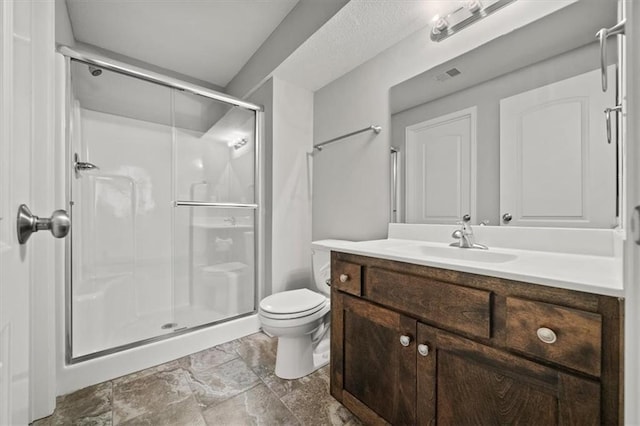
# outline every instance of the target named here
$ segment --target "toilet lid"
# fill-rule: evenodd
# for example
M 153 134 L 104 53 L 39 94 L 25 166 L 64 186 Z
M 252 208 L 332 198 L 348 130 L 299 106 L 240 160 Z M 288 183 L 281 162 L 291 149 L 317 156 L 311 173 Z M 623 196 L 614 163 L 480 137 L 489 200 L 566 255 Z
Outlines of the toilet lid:
M 289 314 L 306 312 L 317 308 L 327 301 L 326 297 L 320 294 L 307 289 L 300 289 L 281 292 L 269 296 L 263 299 L 260 303 L 260 309 L 271 314 Z

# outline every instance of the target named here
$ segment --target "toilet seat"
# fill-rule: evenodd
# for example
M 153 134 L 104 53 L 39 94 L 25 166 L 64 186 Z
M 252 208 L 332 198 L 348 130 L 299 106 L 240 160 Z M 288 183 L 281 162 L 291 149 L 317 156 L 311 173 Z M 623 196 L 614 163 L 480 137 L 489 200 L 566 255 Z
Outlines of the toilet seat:
M 299 318 L 311 315 L 323 309 L 329 303 L 329 299 L 325 296 L 307 289 L 300 289 L 281 292 L 268 296 L 261 301 L 259 307 L 260 314 L 264 317 L 283 320 Z

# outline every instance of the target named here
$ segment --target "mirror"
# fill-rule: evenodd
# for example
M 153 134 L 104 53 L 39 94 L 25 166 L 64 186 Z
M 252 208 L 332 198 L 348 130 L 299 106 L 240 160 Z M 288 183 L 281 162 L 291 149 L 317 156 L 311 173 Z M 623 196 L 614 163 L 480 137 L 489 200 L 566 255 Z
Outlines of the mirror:
M 617 174 L 620 148 L 614 118 L 612 143 L 607 143 L 604 108 L 616 106 L 616 39 L 609 39 L 608 75 L 611 83 L 608 92 L 601 91 L 600 50 L 595 34 L 601 28 L 616 24 L 616 1 L 580 1 L 392 87 L 390 94 L 392 133 L 392 158 L 397 157 L 397 181 L 395 202 L 397 213 L 393 221 L 412 223 L 455 223 L 467 214 L 471 216 L 471 223 L 507 226 L 534 226 L 612 228 L 617 225 L 619 207 Z

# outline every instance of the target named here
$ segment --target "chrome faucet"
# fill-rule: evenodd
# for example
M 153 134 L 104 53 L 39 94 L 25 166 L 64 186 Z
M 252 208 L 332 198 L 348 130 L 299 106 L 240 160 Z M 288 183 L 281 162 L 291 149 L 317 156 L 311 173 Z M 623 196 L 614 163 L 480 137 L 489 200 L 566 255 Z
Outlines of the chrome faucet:
M 486 246 L 481 244 L 475 243 L 475 239 L 473 231 L 470 224 L 470 218 L 466 214 L 462 222 L 457 222 L 461 227 L 457 229 L 452 233 L 452 238 L 460 240 L 449 244 L 453 247 L 466 248 L 471 248 L 487 250 L 489 248 Z

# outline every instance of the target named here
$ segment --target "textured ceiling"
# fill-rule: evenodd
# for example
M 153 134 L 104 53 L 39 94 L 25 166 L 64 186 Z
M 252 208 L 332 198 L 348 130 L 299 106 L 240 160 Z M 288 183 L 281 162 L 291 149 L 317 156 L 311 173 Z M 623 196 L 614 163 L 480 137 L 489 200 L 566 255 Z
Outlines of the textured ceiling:
M 77 41 L 90 44 L 164 68 L 224 87 L 238 72 L 299 0 L 146 0 L 126 1 L 120 0 L 66 0 L 74 36 Z
M 472 26 L 442 43 L 430 42 L 428 34 L 430 25 L 435 15 L 446 15 L 463 4 L 464 0 L 352 0 L 274 71 L 274 75 L 310 90 L 316 91 L 369 60 L 394 60 L 406 65 L 393 67 L 381 67 L 381 72 L 393 72 L 395 76 L 381 76 L 382 80 L 402 77 L 398 82 L 436 65 L 477 47 L 483 43 L 573 3 L 579 0 L 520 0 L 485 20 Z M 389 52 L 402 43 L 401 48 L 395 51 L 410 54 L 411 58 L 400 58 Z M 580 0 L 588 2 L 613 1 L 609 0 Z M 378 59 L 371 59 L 379 55 Z
M 224 87 L 230 81 L 294 6 L 297 0 L 89 0 L 67 0 L 73 28 L 76 39 L 148 63 Z M 306 89 L 316 91 L 396 44 L 411 39 L 410 35 L 425 32 L 436 14 L 443 15 L 460 6 L 461 0 L 351 0 L 264 79 L 274 75 Z M 578 0 L 520 0 L 481 24 L 477 24 L 445 43 L 431 43 L 427 36 L 415 46 L 414 59 L 394 58 L 402 62 L 409 62 L 423 71 L 475 47 L 478 40 L 489 40 Z
M 366 0 L 352 0 L 279 66 L 275 73 L 279 77 L 313 91 L 318 89 L 360 65 L 419 29 L 428 25 L 435 14 L 441 13 L 451 7 L 454 1 Z

